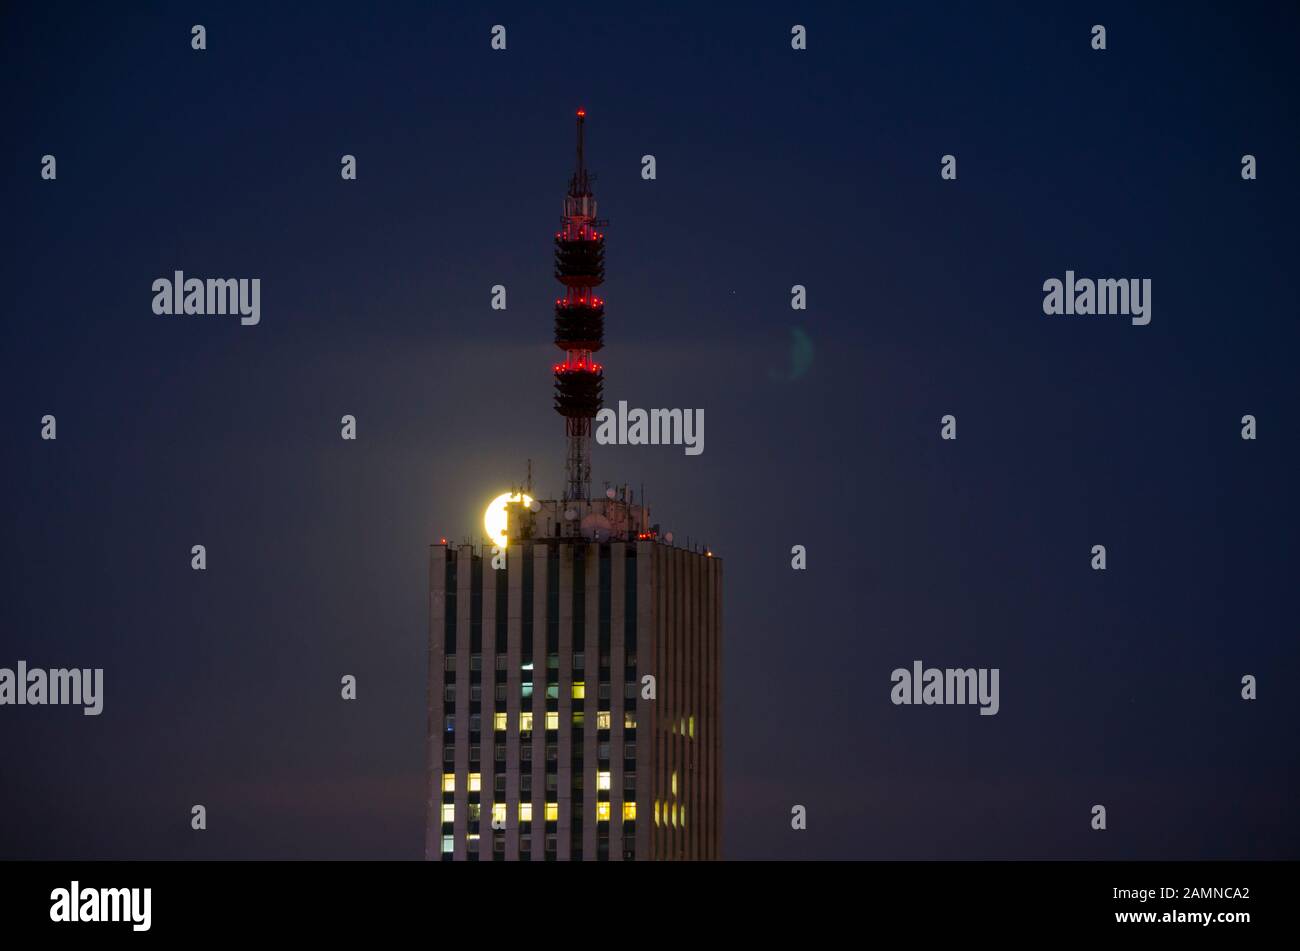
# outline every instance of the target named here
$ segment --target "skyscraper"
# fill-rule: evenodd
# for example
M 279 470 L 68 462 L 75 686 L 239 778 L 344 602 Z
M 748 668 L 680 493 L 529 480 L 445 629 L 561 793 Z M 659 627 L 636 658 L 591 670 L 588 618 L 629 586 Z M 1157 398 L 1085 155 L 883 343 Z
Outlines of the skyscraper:
M 712 553 L 676 547 L 626 486 L 589 498 L 592 421 L 601 407 L 603 371 L 592 355 L 603 346 L 604 301 L 594 294 L 604 275 L 604 240 L 583 157 L 584 111 L 577 115 L 577 164 L 564 204 L 563 226 L 556 236 L 556 276 L 566 288 L 555 304 L 555 341 L 565 356 L 555 369 L 555 408 L 566 420 L 566 487 L 561 500 L 534 500 L 525 489 L 495 499 L 485 518 L 486 544 L 433 545 L 430 566 L 427 859 L 547 860 L 718 859 L 721 837 L 720 653 L 722 565 Z

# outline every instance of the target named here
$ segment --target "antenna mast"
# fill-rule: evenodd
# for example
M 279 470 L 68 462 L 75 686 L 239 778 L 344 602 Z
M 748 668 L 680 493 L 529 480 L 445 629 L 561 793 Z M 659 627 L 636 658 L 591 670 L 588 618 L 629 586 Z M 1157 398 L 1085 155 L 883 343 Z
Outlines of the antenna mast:
M 578 109 L 576 121 L 576 166 L 565 201 L 561 229 L 555 236 L 555 276 L 564 286 L 564 295 L 555 301 L 555 343 L 565 354 L 564 360 L 553 367 L 555 378 L 555 409 L 565 420 L 566 444 L 566 477 L 565 500 L 588 499 L 590 492 L 590 447 L 593 422 L 603 399 L 603 368 L 592 355 L 603 346 L 604 301 L 594 293 L 604 279 L 604 235 L 595 229 L 597 206 L 591 191 L 584 156 L 585 109 Z

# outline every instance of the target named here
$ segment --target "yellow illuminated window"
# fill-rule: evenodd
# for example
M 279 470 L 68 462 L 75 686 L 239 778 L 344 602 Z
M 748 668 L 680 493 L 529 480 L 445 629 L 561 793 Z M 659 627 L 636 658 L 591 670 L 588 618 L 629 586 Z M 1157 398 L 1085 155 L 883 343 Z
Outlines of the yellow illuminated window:
M 686 826 L 686 809 L 683 803 L 680 808 L 680 823 L 683 830 Z
M 687 730 L 686 727 L 686 722 L 685 718 L 681 718 L 679 722 L 679 729 L 678 731 L 679 735 L 686 735 Z
M 446 803 L 442 805 L 442 822 L 447 823 L 454 822 L 455 818 L 455 805 L 450 803 Z
M 494 729 L 497 731 L 505 731 L 507 728 L 507 713 L 503 712 L 498 712 L 494 714 Z
M 606 771 L 597 773 L 597 789 L 601 791 L 608 791 L 610 788 L 610 772 Z
M 598 711 L 597 718 L 597 729 L 606 730 L 611 728 L 611 715 L 609 711 Z
M 607 801 L 597 801 L 597 821 L 608 821 L 610 818 L 610 803 Z
M 524 822 L 530 822 L 532 819 L 532 802 L 520 802 L 518 809 L 519 821 Z
M 624 821 L 636 820 L 636 802 L 632 801 L 625 801 L 623 804 L 623 817 Z
M 636 729 L 637 725 L 635 712 L 627 711 L 624 715 L 624 729 Z
M 677 808 L 677 804 L 674 803 L 671 808 L 671 823 L 674 828 L 678 827 L 677 826 L 677 815 L 678 813 Z
M 551 822 L 558 820 L 558 803 L 552 802 L 547 802 L 545 805 L 545 817 L 546 821 Z
M 581 681 L 575 681 L 572 685 L 572 691 L 571 695 L 573 699 L 585 699 L 585 682 Z
M 689 718 L 688 725 L 688 733 L 689 737 L 693 739 L 695 735 L 695 718 L 693 715 Z
M 520 732 L 530 732 L 533 727 L 533 712 L 520 712 Z
M 585 712 L 578 710 L 573 712 L 572 716 L 573 726 L 580 727 L 584 725 L 585 721 Z
M 660 802 L 656 799 L 653 806 L 654 816 L 654 822 L 657 827 L 660 823 Z
M 455 792 L 456 781 L 455 774 L 444 774 L 442 778 L 442 790 L 445 792 Z
M 468 776 L 468 791 L 472 792 L 476 792 L 480 791 L 481 783 L 481 773 L 470 773 Z
M 552 711 L 548 711 L 545 715 L 545 724 L 547 730 L 558 730 L 558 712 Z
M 494 826 L 504 826 L 507 818 L 507 805 L 504 803 L 495 803 L 492 807 L 492 818 Z
M 673 771 L 671 775 L 671 792 L 675 797 L 678 793 L 678 783 L 677 772 Z

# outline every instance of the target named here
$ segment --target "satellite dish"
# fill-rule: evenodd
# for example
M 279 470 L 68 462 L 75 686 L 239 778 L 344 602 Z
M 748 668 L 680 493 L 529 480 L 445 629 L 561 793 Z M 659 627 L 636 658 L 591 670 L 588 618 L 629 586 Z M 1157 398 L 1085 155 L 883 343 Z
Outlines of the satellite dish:
M 564 511 L 564 516 L 565 520 L 570 521 L 575 520 L 578 516 L 577 510 L 571 508 Z

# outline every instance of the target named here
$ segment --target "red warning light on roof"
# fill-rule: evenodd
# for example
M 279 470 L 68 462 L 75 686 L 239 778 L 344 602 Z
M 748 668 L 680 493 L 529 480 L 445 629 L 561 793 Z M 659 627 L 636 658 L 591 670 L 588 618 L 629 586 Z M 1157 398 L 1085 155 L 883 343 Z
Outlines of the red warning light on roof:
M 585 117 L 585 109 L 580 107 L 577 111 L 577 117 Z

